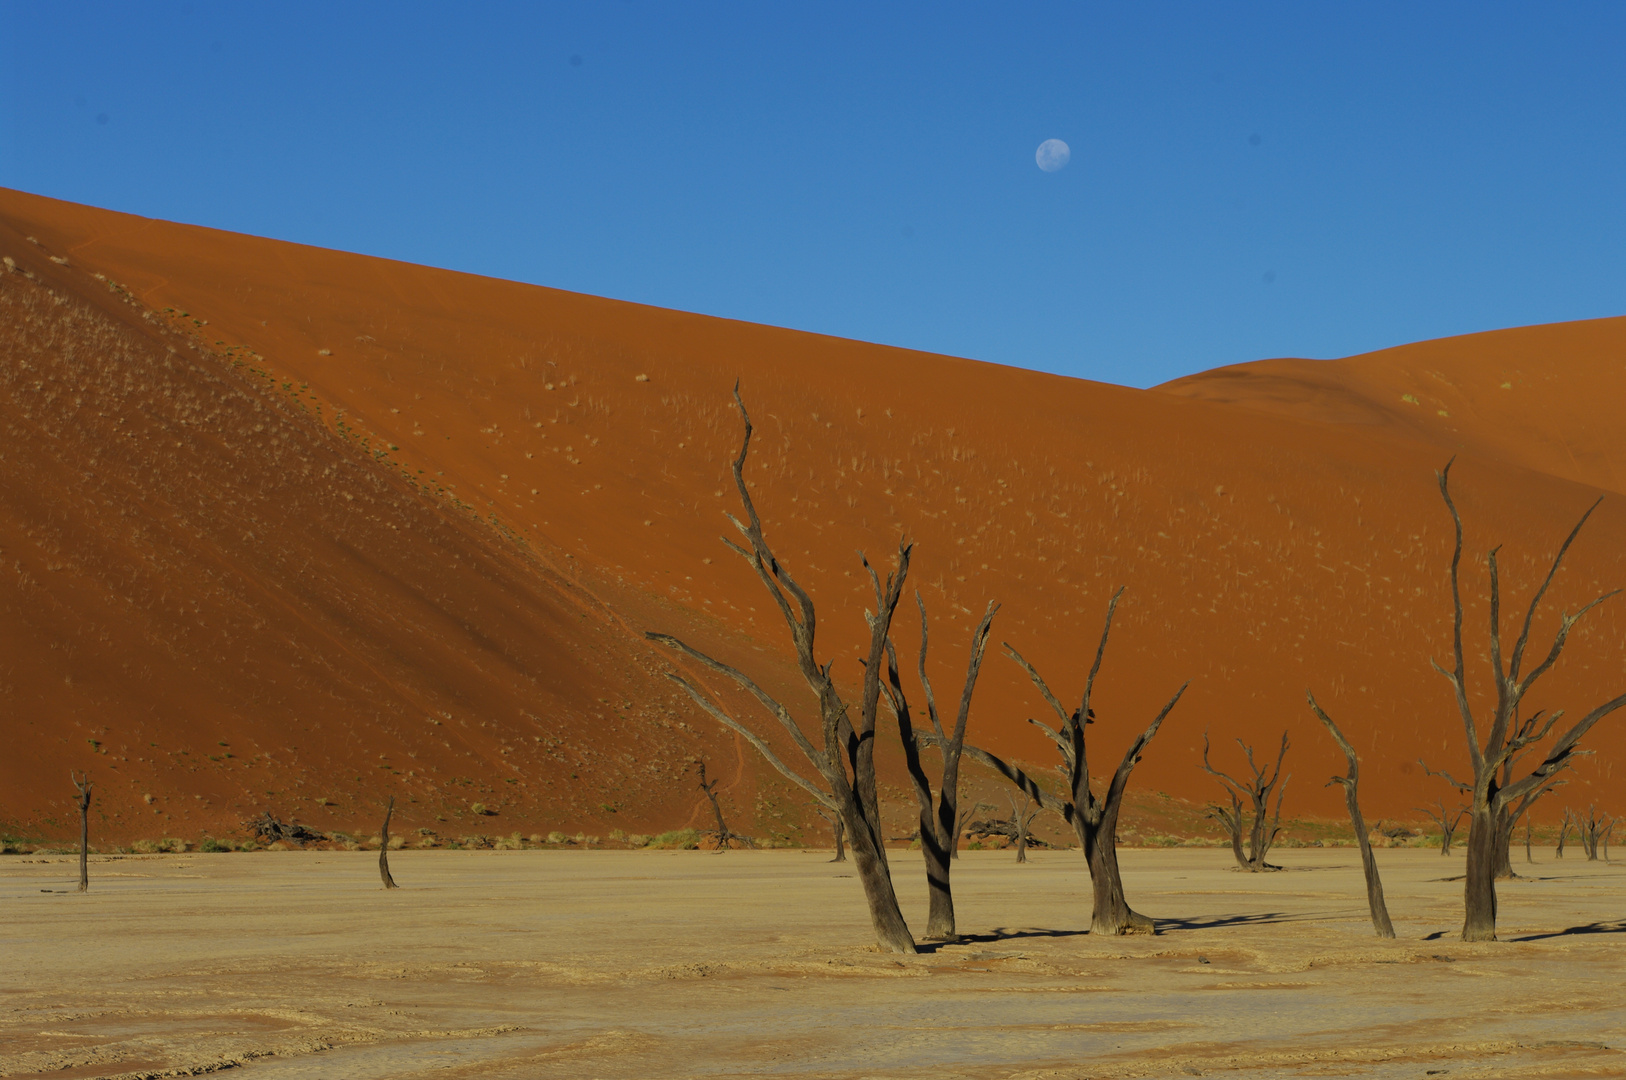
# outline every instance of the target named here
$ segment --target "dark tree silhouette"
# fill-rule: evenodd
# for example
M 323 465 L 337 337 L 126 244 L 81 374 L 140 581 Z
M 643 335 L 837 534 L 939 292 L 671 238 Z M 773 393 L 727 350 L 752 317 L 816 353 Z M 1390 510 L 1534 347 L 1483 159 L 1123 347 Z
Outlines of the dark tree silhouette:
M 705 764 L 703 760 L 696 760 L 699 778 L 699 786 L 709 800 L 717 823 L 716 835 L 717 843 L 716 851 L 720 852 L 728 850 L 731 842 L 736 841 L 747 847 L 755 846 L 751 838 L 732 832 L 726 824 L 715 789 L 719 780 L 707 780 Z
M 833 833 L 834 849 L 834 856 L 832 862 L 847 862 L 844 833 L 845 829 L 842 819 L 839 815 L 827 811 L 821 806 L 815 806 L 815 813 L 831 825 Z
M 392 794 L 389 799 L 380 834 L 379 870 L 384 889 L 394 889 L 398 887 L 391 874 L 388 863 L 388 854 L 390 841 L 389 828 L 393 812 L 395 798 Z
M 1575 815 L 1581 845 L 1586 855 L 1587 861 L 1597 861 L 1600 856 L 1600 843 L 1606 858 L 1608 837 L 1615 824 L 1614 819 L 1607 814 L 1600 814 L 1595 805 L 1589 805 L 1586 816 Z
M 883 949 L 907 954 L 918 951 L 898 904 L 890 875 L 878 801 L 874 760 L 875 731 L 887 640 L 909 568 L 911 545 L 900 541 L 895 567 L 884 583 L 866 558 L 860 557 L 874 589 L 875 611 L 866 614 L 871 636 L 856 717 L 832 678 L 833 661 L 820 664 L 815 649 L 816 612 L 813 600 L 769 546 L 743 475 L 753 428 L 736 384 L 735 399 L 745 428 L 741 448 L 733 464 L 733 478 L 746 515 L 745 523 L 728 515 L 747 543 L 743 547 L 725 538 L 724 542 L 751 566 L 784 620 L 796 652 L 798 668 L 819 707 L 818 745 L 807 737 L 789 709 L 741 670 L 707 655 L 670 635 L 652 632 L 646 635 L 713 673 L 726 677 L 752 697 L 778 725 L 820 776 L 822 787 L 789 766 L 759 733 L 732 715 L 713 695 L 679 672 L 667 673 L 706 712 L 751 743 L 781 774 L 804 789 L 821 805 L 842 818 L 877 939 Z
M 1245 754 L 1250 776 L 1239 780 L 1213 767 L 1209 761 L 1209 739 L 1206 729 L 1204 735 L 1203 768 L 1219 780 L 1230 799 L 1230 810 L 1216 804 L 1209 808 L 1209 816 L 1219 821 L 1229 834 L 1234 855 L 1239 866 L 1251 872 L 1281 869 L 1268 863 L 1266 857 L 1280 830 L 1281 804 L 1290 775 L 1283 777 L 1282 764 L 1289 746 L 1288 733 L 1284 730 L 1275 767 L 1268 770 L 1256 764 L 1252 747 L 1236 739 Z M 1242 849 L 1243 799 L 1251 805 L 1253 819 L 1248 838 L 1248 850 L 1245 858 Z M 1273 790 L 1277 792 L 1274 817 L 1270 820 L 1270 797 Z
M 1013 795 L 1007 794 L 1012 810 L 1011 822 L 1015 833 L 1015 846 L 1018 863 L 1026 863 L 1030 825 L 1040 811 L 1030 809 L 1032 802 L 1031 794 L 1023 790 L 1020 807 Z
M 1380 938 L 1393 939 L 1395 935 L 1387 908 L 1379 873 L 1358 799 L 1358 759 L 1355 751 L 1336 724 L 1317 703 L 1312 693 L 1307 691 L 1307 699 L 1311 709 L 1327 730 L 1345 756 L 1347 764 L 1347 775 L 1332 777 L 1328 784 L 1338 783 L 1345 791 L 1347 806 L 1361 854 L 1371 918 L 1376 933 Z
M 1440 829 L 1442 838 L 1441 855 L 1449 855 L 1455 833 L 1468 810 L 1464 804 L 1448 811 L 1443 800 L 1437 800 L 1434 807 L 1421 807 L 1415 808 L 1429 817 Z
M 926 607 L 918 592 L 916 598 L 921 620 L 921 642 L 918 660 L 918 676 L 924 691 L 932 740 L 941 757 L 941 777 L 935 797 L 921 757 L 922 740 L 917 737 L 909 704 L 903 687 L 895 649 L 890 639 L 886 643 L 888 670 L 887 701 L 896 718 L 907 769 L 919 808 L 918 834 L 925 865 L 929 902 L 927 939 L 948 940 L 957 938 L 949 862 L 955 855 L 964 818 L 958 797 L 960 764 L 972 698 L 985 651 L 990 627 L 999 605 L 991 601 L 972 637 L 966 675 L 952 731 L 944 730 L 926 667 L 929 639 Z
M 1555 852 L 1556 858 L 1563 858 L 1567 834 L 1572 822 L 1572 813 L 1567 807 L 1564 812 Z
M 80 774 L 70 770 L 70 778 L 76 790 L 75 803 L 80 812 L 81 822 L 81 832 L 78 892 L 88 892 L 88 811 L 92 796 L 92 785 L 88 778 L 88 772 Z
M 1116 828 L 1129 778 L 1142 753 L 1190 684 L 1183 684 L 1144 731 L 1132 741 L 1100 799 L 1091 788 L 1087 757 L 1086 726 L 1095 722 L 1090 704 L 1094 683 L 1102 663 L 1114 612 L 1124 590 L 1120 587 L 1110 601 L 1098 649 L 1086 680 L 1079 708 L 1068 712 L 1038 673 L 1010 644 L 1005 645 L 1008 655 L 1023 668 L 1061 722 L 1056 730 L 1035 719 L 1028 720 L 1050 737 L 1061 755 L 1067 790 L 1063 796 L 1048 793 L 1022 769 L 979 748 L 967 745 L 963 752 L 1007 778 L 1043 809 L 1055 812 L 1073 827 L 1086 857 L 1092 880 L 1093 904 L 1091 933 L 1110 935 L 1155 932 L 1155 922 L 1131 909 L 1125 900 L 1116 851 Z
M 1465 914 L 1462 937 L 1466 941 L 1495 940 L 1497 905 L 1495 881 L 1500 872 L 1512 873 L 1506 852 L 1514 820 L 1555 784 L 1554 776 L 1572 762 L 1581 739 L 1602 719 L 1626 704 L 1626 693 L 1600 704 L 1559 734 L 1531 773 L 1515 781 L 1510 774 L 1512 763 L 1551 734 L 1564 711 L 1521 719 L 1522 702 L 1532 685 L 1558 662 L 1572 628 L 1585 614 L 1620 590 L 1608 592 L 1581 606 L 1575 613 L 1561 612 L 1560 625 L 1546 654 L 1528 673 L 1524 669 L 1525 654 L 1535 616 L 1568 551 L 1601 499 L 1587 509 L 1561 545 L 1544 580 L 1533 595 L 1512 653 L 1504 659 L 1501 636 L 1498 548 L 1491 548 L 1487 557 L 1490 599 L 1489 654 L 1497 701 L 1483 733 L 1468 700 L 1463 641 L 1463 609 L 1459 576 L 1463 544 L 1462 520 L 1449 493 L 1450 462 L 1438 475 L 1438 487 L 1455 526 L 1455 544 L 1449 572 L 1453 602 L 1453 668 L 1448 671 L 1431 660 L 1432 666 L 1452 683 L 1473 770 L 1464 890 Z
M 1498 829 L 1495 855 L 1497 879 L 1511 879 L 1519 876 L 1513 868 L 1510 855 L 1512 834 L 1522 816 L 1528 825 L 1531 809 L 1538 800 L 1555 789 L 1568 783 L 1557 774 L 1569 767 L 1567 763 L 1544 783 L 1530 790 L 1516 802 L 1504 803 L 1497 812 Z M 1444 770 L 1432 770 L 1423 759 L 1418 759 L 1426 775 L 1443 778 L 1461 794 L 1471 796 L 1473 785 L 1459 781 Z M 1503 764 L 1500 783 L 1503 788 L 1512 783 L 1518 764 L 1532 751 L 1528 748 L 1512 756 Z M 1465 804 L 1463 814 L 1468 809 Z

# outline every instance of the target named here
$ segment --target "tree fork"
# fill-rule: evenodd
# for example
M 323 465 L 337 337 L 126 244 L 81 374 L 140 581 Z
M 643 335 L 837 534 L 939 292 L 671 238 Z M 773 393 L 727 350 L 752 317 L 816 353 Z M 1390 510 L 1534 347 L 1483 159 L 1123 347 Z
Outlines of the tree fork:
M 1512 767 L 1529 749 L 1545 740 L 1565 713 L 1560 709 L 1544 720 L 1541 713 L 1520 719 L 1522 701 L 1533 684 L 1556 664 L 1575 625 L 1591 610 L 1621 591 L 1606 592 L 1572 612 L 1561 612 L 1558 628 L 1546 653 L 1527 674 L 1522 669 L 1534 619 L 1569 550 L 1602 499 L 1595 501 L 1581 516 L 1559 548 L 1542 583 L 1532 596 L 1511 654 L 1504 656 L 1501 633 L 1498 547 L 1487 554 L 1489 593 L 1489 649 L 1496 700 L 1488 730 L 1483 737 L 1469 702 L 1464 657 L 1460 566 L 1463 548 L 1463 524 L 1448 488 L 1452 459 L 1437 475 L 1439 491 L 1453 521 L 1455 536 L 1449 575 L 1453 605 L 1453 666 L 1450 671 L 1431 660 L 1432 667 L 1451 683 L 1473 770 L 1465 875 L 1463 941 L 1496 940 L 1496 876 L 1512 871 L 1507 857 L 1513 824 L 1537 797 L 1556 784 L 1555 775 L 1571 764 L 1581 739 L 1601 720 L 1626 704 L 1626 693 L 1599 705 L 1558 735 L 1538 766 L 1522 779 L 1512 780 Z
M 1104 656 L 1115 609 L 1125 590 L 1120 587 L 1109 602 L 1103 630 L 1079 707 L 1069 713 L 1033 666 L 1007 643 L 1006 654 L 1022 667 L 1060 721 L 1057 730 L 1035 719 L 1028 720 L 1050 738 L 1061 754 L 1068 786 L 1067 796 L 1049 795 L 1023 770 L 986 751 L 967 745 L 964 752 L 1003 776 L 1042 808 L 1059 814 L 1075 830 L 1091 873 L 1093 902 L 1091 933 L 1109 935 L 1156 932 L 1154 921 L 1132 910 L 1125 899 L 1116 855 L 1116 826 L 1129 778 L 1142 753 L 1189 686 L 1189 681 L 1180 687 L 1147 728 L 1131 743 L 1100 800 L 1090 787 L 1085 727 L 1095 721 L 1090 701 Z
M 666 634 L 647 631 L 646 636 L 711 672 L 726 677 L 760 705 L 818 773 L 823 785 L 813 782 L 785 762 L 763 736 L 729 713 L 713 695 L 676 670 L 667 673 L 706 713 L 747 740 L 777 770 L 842 820 L 878 943 L 885 950 L 909 954 L 919 951 L 901 912 L 890 877 L 878 800 L 874 761 L 875 725 L 881 691 L 881 672 L 892 622 L 908 572 L 912 545 L 900 539 L 896 564 L 883 583 L 867 559 L 859 555 L 875 589 L 876 609 L 865 614 L 871 637 L 863 673 L 862 696 L 856 720 L 832 678 L 833 661 L 820 665 L 814 646 L 817 618 L 813 600 L 774 553 L 764 537 L 762 523 L 744 477 L 753 429 L 736 381 L 734 395 L 744 429 L 740 450 L 732 464 L 733 477 L 746 519 L 728 518 L 747 543 L 743 546 L 726 538 L 723 543 L 745 560 L 780 613 L 790 635 L 802 679 L 819 704 L 819 745 L 809 739 L 788 709 L 743 672 Z

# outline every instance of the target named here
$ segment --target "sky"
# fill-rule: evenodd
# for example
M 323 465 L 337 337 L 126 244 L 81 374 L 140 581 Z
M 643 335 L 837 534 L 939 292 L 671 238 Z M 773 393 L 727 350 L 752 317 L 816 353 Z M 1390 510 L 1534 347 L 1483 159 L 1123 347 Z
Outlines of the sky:
M 1138 386 L 1225 364 L 1276 356 L 1341 357 L 1410 341 L 1510 326 L 1626 314 L 1626 4 L 1615 3 L 659 4 L 80 3 L 0 1 L 0 186 L 136 213 L 623 299 Z M 1049 138 L 1069 144 L 1065 168 L 1043 171 L 1034 153 Z

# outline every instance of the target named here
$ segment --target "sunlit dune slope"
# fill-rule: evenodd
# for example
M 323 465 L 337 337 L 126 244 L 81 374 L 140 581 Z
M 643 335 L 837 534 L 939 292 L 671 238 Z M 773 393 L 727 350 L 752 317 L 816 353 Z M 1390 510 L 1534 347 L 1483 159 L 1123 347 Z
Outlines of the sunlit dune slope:
M 820 603 L 820 652 L 854 681 L 870 588 L 856 551 L 887 566 L 901 534 L 916 542 L 912 579 L 932 615 L 933 681 L 944 700 L 956 698 L 969 628 L 990 598 L 1004 604 L 994 629 L 1076 700 L 1112 588 L 1127 590 L 1097 691 L 1093 762 L 1103 772 L 1183 681 L 1192 685 L 1136 773 L 1136 788 L 1201 801 L 1215 791 L 1198 766 L 1206 728 L 1225 767 L 1241 767 L 1233 735 L 1264 745 L 1292 732 L 1287 814 L 1339 815 L 1341 799 L 1321 786 L 1341 761 L 1302 701 L 1310 686 L 1361 749 L 1369 817 L 1417 817 L 1410 808 L 1451 792 L 1415 764 L 1462 770 L 1466 753 L 1446 683 L 1427 664 L 1449 653 L 1449 525 L 1433 477 L 1451 451 L 1434 429 L 1142 391 L 723 320 L 133 217 L 7 192 L 0 196 L 0 246 L 36 279 L 4 278 L 7 348 L 41 368 L 6 368 L 1 498 L 4 502 L 4 817 L 24 827 L 61 819 L 67 768 L 92 766 L 107 784 L 104 806 L 133 822 L 153 810 L 136 799 L 161 778 L 170 807 L 204 794 L 222 823 L 262 804 L 342 825 L 394 784 L 421 801 L 410 823 L 453 832 L 667 827 L 704 821 L 692 782 L 673 779 L 692 754 L 716 763 L 736 813 L 771 833 L 804 816 L 805 801 L 671 691 L 640 631 L 658 628 L 696 637 L 801 706 L 781 626 L 749 570 L 718 541 L 737 505 L 727 474 L 741 431 L 729 392 L 737 377 L 758 429 L 748 471 L 773 544 Z M 1500 542 L 1510 603 L 1527 599 L 1552 551 L 1609 477 L 1551 469 L 1540 453 L 1507 453 L 1488 437 L 1463 448 L 1454 475 L 1469 534 L 1470 628 L 1484 627 L 1478 557 Z M 1621 613 L 1608 604 L 1588 619 L 1530 704 L 1579 712 L 1626 688 Z M 973 740 L 1040 765 L 1054 754 L 1025 720 L 1045 707 L 1011 661 L 990 657 L 972 716 Z M 1536 631 L 1550 634 L 1560 609 L 1626 582 L 1626 510 L 1608 498 L 1577 545 Z M 1589 740 L 1600 751 L 1544 809 L 1619 801 L 1609 780 L 1626 744 L 1626 717 Z M 93 304 L 135 341 L 124 353 L 69 344 L 101 330 L 76 324 L 43 336 L 27 319 L 82 320 L 77 304 Z M 1584 414 L 1585 380 L 1545 380 L 1532 358 L 1525 375 Z M 469 801 L 510 794 L 498 817 L 475 822 Z M 900 613 L 899 646 L 912 654 L 919 626 L 912 606 Z M 1469 639 L 1471 673 L 1483 674 L 1483 636 Z M 1552 328 L 1556 366 L 1574 328 Z M 1558 437 L 1531 415 L 1528 442 Z M 342 798 L 343 816 L 308 800 Z
M 1339 360 L 1274 359 L 1224 367 L 1179 379 L 1157 388 L 1163 392 L 1336 424 L 1364 426 L 1510 463 L 1618 493 L 1626 493 L 1626 431 L 1618 421 L 1622 402 L 1626 402 L 1626 316 L 1488 332 L 1412 344 Z

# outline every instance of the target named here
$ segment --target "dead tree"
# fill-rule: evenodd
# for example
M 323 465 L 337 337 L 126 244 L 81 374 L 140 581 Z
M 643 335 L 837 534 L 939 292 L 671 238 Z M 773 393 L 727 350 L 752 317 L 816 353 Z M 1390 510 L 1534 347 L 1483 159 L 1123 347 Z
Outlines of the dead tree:
M 847 861 L 844 836 L 845 828 L 841 817 L 837 814 L 827 812 L 821 807 L 815 807 L 815 812 L 823 819 L 831 824 L 834 838 L 834 856 L 831 862 L 843 862 Z
M 731 714 L 714 696 L 681 673 L 667 673 L 706 712 L 751 743 L 780 773 L 809 793 L 820 804 L 843 819 L 877 939 L 883 949 L 907 954 L 918 951 L 898 904 L 890 876 L 878 800 L 874 762 L 875 731 L 887 639 L 909 567 L 911 544 L 900 542 L 895 567 L 884 583 L 866 558 L 860 557 L 875 590 L 875 611 L 865 615 L 871 635 L 856 718 L 832 678 L 833 661 L 821 665 L 815 651 L 816 612 L 813 600 L 769 547 L 743 475 L 753 428 L 736 385 L 735 398 L 744 426 L 744 438 L 731 470 L 747 521 L 728 517 L 747 542 L 744 547 L 725 538 L 724 542 L 750 565 L 784 620 L 796 652 L 798 667 L 818 706 L 819 725 L 817 746 L 804 732 L 789 710 L 741 670 L 703 653 L 670 635 L 650 631 L 647 636 L 712 672 L 728 678 L 758 702 L 779 725 L 824 782 L 821 787 L 787 764 L 760 734 Z
M 380 838 L 379 871 L 385 890 L 398 888 L 392 877 L 388 864 L 388 854 L 390 841 L 389 827 L 393 812 L 395 797 L 391 795 L 381 829 Z
M 80 811 L 81 823 L 81 835 L 79 869 L 79 880 L 77 892 L 88 892 L 88 812 L 92 795 L 92 785 L 88 778 L 88 772 L 80 774 L 70 770 L 70 778 L 76 790 L 75 803 Z
M 1599 861 L 1600 842 L 1606 855 L 1607 849 L 1607 839 L 1615 820 L 1606 814 L 1600 816 L 1595 805 L 1590 805 L 1586 816 L 1575 815 L 1581 844 L 1586 855 L 1587 861 Z
M 1052 740 L 1061 755 L 1067 787 L 1066 795 L 1049 794 L 1021 768 L 968 744 L 963 752 L 1005 777 L 1042 809 L 1057 813 L 1073 827 L 1086 857 L 1092 880 L 1093 904 L 1091 933 L 1110 935 L 1156 932 L 1154 921 L 1132 910 L 1125 900 L 1116 851 L 1116 828 L 1129 778 L 1142 753 L 1190 684 L 1183 684 L 1144 731 L 1129 746 L 1101 798 L 1093 793 L 1088 772 L 1086 726 L 1095 722 L 1090 704 L 1094 683 L 1102 663 L 1114 612 L 1124 590 L 1120 588 L 1110 600 L 1101 637 L 1079 707 L 1069 713 L 1038 673 L 1008 642 L 1005 646 L 1008 655 L 1022 667 L 1060 720 L 1057 730 L 1037 720 L 1029 720 Z
M 1500 870 L 1512 871 L 1505 852 L 1513 821 L 1557 782 L 1554 776 L 1571 763 L 1581 739 L 1602 719 L 1626 704 L 1626 693 L 1597 706 L 1577 722 L 1561 732 L 1530 774 L 1514 781 L 1508 772 L 1525 751 L 1546 739 L 1564 713 L 1560 709 L 1543 721 L 1539 712 L 1525 720 L 1520 718 L 1523 700 L 1532 685 L 1557 663 L 1572 628 L 1585 614 L 1620 590 L 1606 593 L 1580 607 L 1575 613 L 1561 612 L 1560 625 L 1545 656 L 1526 674 L 1523 666 L 1533 620 L 1568 551 L 1601 499 L 1586 510 L 1560 547 L 1543 582 L 1532 597 L 1512 653 L 1504 660 L 1501 635 L 1498 547 L 1488 552 L 1490 658 L 1497 699 L 1486 731 L 1482 734 L 1469 703 L 1462 638 L 1463 608 L 1459 578 L 1463 541 L 1462 520 L 1449 494 L 1449 462 L 1438 475 L 1438 487 L 1455 525 L 1455 543 L 1450 569 L 1454 613 L 1453 636 L 1453 668 L 1449 672 L 1431 660 L 1432 666 L 1450 681 L 1463 725 L 1473 773 L 1464 889 L 1465 915 L 1462 937 L 1465 941 L 1495 940 L 1497 907 L 1495 880 Z
M 1233 851 L 1240 867 L 1251 872 L 1281 869 L 1268 863 L 1266 857 L 1278 834 L 1282 801 L 1289 776 L 1282 777 L 1282 764 L 1289 746 L 1288 733 L 1284 731 L 1274 769 L 1267 772 L 1255 762 L 1253 748 L 1237 739 L 1237 743 L 1244 751 L 1251 776 L 1240 780 L 1212 767 L 1209 761 L 1209 738 L 1205 729 L 1203 763 L 1204 770 L 1219 780 L 1233 803 L 1230 812 L 1217 805 L 1210 807 L 1209 815 L 1219 820 L 1229 833 Z M 1249 835 L 1247 856 L 1243 857 L 1241 838 L 1244 796 L 1252 806 L 1253 820 Z M 1277 793 L 1274 818 L 1268 821 L 1270 796 L 1273 790 Z
M 1356 752 L 1332 719 L 1322 710 L 1311 692 L 1307 691 L 1307 700 L 1313 712 L 1326 728 L 1347 759 L 1347 775 L 1331 777 L 1328 787 L 1335 782 L 1344 788 L 1347 806 L 1361 855 L 1371 918 L 1377 937 L 1393 940 L 1395 934 L 1387 909 L 1379 873 L 1358 799 L 1358 761 Z
M 1496 817 L 1498 823 L 1494 856 L 1497 879 L 1510 879 L 1518 877 L 1512 866 L 1510 851 L 1513 833 L 1521 816 L 1529 823 L 1529 813 L 1535 802 L 1553 790 L 1568 783 L 1555 774 L 1514 802 L 1504 803 L 1497 812 Z M 1510 756 L 1502 766 L 1499 784 L 1504 788 L 1513 782 L 1518 765 L 1531 750 L 1527 749 L 1523 752 Z M 1418 759 L 1426 774 L 1447 780 L 1459 793 L 1471 796 L 1473 785 L 1459 781 L 1444 770 L 1432 771 L 1423 759 Z M 1526 723 L 1533 725 L 1539 718 L 1539 713 Z
M 922 740 L 916 737 L 911 710 L 902 684 L 895 648 L 890 639 L 886 643 L 888 670 L 887 700 L 897 722 L 907 768 L 919 808 L 918 834 L 925 865 L 929 902 L 927 939 L 950 940 L 957 938 L 950 874 L 950 861 L 956 858 L 959 838 L 968 813 L 976 810 L 958 804 L 959 770 L 972 698 L 985 651 L 991 624 L 999 605 L 991 601 L 972 636 L 966 676 L 952 732 L 944 729 L 926 667 L 929 637 L 926 608 L 918 592 L 916 598 L 921 620 L 921 640 L 917 669 L 924 693 L 934 746 L 941 756 L 941 776 L 935 796 L 921 757 Z
M 1564 852 L 1566 837 L 1572 821 L 1572 815 L 1570 810 L 1565 808 L 1555 853 L 1555 858 L 1564 858 Z
M 1526 814 L 1525 821 L 1525 847 L 1527 858 L 1527 864 L 1533 863 L 1532 842 L 1532 821 L 1530 816 Z
M 705 763 L 697 759 L 696 763 L 699 776 L 699 786 L 709 800 L 716 819 L 717 852 L 727 851 L 732 841 L 737 841 L 748 848 L 755 845 L 751 838 L 732 832 L 726 824 L 715 789 L 719 781 L 715 780 L 707 781 Z
M 1015 845 L 1018 863 L 1026 863 L 1029 838 L 1029 831 L 1032 821 L 1038 814 L 1037 810 L 1029 811 L 1032 804 L 1032 797 L 1024 789 L 1021 806 L 1017 805 L 1014 795 L 1007 793 L 1012 809 L 1011 821 L 1015 832 Z
M 1415 808 L 1429 817 L 1440 829 L 1442 838 L 1441 849 L 1442 856 L 1449 855 L 1455 833 L 1467 811 L 1467 807 L 1462 805 L 1451 811 L 1446 810 L 1443 799 L 1437 800 L 1434 807 L 1421 807 Z
M 1247 868 L 1247 859 L 1243 849 L 1242 839 L 1243 831 L 1243 813 L 1240 800 L 1234 793 L 1227 791 L 1231 801 L 1229 809 L 1217 803 L 1211 804 L 1206 809 L 1205 816 L 1219 823 L 1229 840 L 1234 859 L 1238 867 Z

